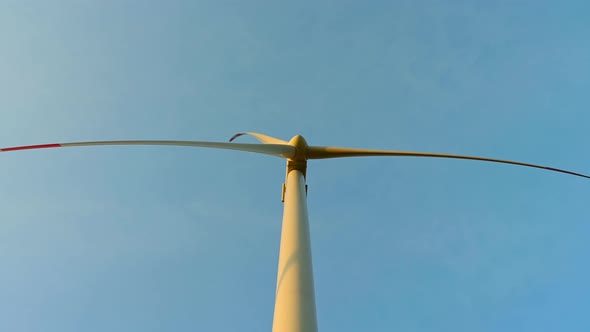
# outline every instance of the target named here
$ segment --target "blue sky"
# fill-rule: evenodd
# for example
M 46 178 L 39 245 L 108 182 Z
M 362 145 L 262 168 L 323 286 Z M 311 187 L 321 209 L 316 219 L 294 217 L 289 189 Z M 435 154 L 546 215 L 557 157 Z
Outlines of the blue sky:
M 311 144 L 456 153 L 520 160 L 590 173 L 589 138 L 590 41 L 587 1 L 378 1 L 358 1 L 0 1 L 0 146 L 108 139 L 226 140 L 238 131 L 258 131 L 285 139 L 302 133 Z M 262 331 L 271 329 L 282 208 L 280 194 L 285 162 L 271 157 L 228 151 L 136 146 L 56 149 L 0 155 L 0 331 Z M 589 331 L 590 285 L 588 238 L 590 181 L 544 171 L 467 161 L 401 158 L 310 161 L 308 173 L 310 218 L 319 328 L 323 331 Z

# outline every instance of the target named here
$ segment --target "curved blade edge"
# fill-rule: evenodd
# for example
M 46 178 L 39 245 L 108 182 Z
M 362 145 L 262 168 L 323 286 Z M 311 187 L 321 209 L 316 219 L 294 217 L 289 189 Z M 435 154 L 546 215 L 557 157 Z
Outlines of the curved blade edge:
M 255 138 L 262 143 L 267 144 L 288 144 L 288 142 L 268 135 L 252 132 L 242 132 L 244 133 L 239 133 L 235 135 L 230 138 L 229 142 L 232 142 L 237 138 L 241 136 L 251 136 Z
M 515 161 L 506 160 L 483 157 L 436 153 L 406 151 L 384 150 L 361 149 L 355 148 L 331 147 L 317 146 L 313 146 L 308 149 L 307 159 L 323 159 L 332 158 L 355 157 L 384 156 L 428 157 L 473 160 L 509 164 L 553 171 L 590 179 L 590 175 L 574 172 L 567 170 L 546 166 Z
M 82 142 L 60 143 L 21 146 L 4 148 L 0 148 L 0 152 L 5 152 L 25 150 L 51 148 L 64 147 L 87 146 L 114 145 L 155 145 L 199 147 L 243 151 L 269 155 L 284 158 L 289 158 L 295 155 L 295 149 L 293 146 L 280 144 L 251 144 L 235 143 L 217 142 L 195 141 L 179 141 L 157 140 L 127 140 L 123 141 L 96 141 Z

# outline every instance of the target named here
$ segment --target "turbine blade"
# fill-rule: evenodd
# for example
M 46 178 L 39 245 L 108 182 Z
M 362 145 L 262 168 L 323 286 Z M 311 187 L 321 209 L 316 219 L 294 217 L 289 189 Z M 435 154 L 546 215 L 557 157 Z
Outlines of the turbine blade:
M 295 149 L 293 146 L 280 144 L 247 144 L 237 143 L 215 142 L 193 141 L 178 141 L 156 140 L 129 140 L 125 141 L 99 141 L 81 142 L 59 143 L 13 147 L 5 148 L 1 148 L 0 152 L 4 152 L 24 150 L 50 148 L 84 146 L 113 145 L 158 145 L 181 146 L 212 148 L 244 151 L 269 155 L 284 158 L 292 158 L 295 154 Z
M 481 161 L 502 163 L 548 170 L 586 178 L 590 178 L 590 175 L 587 175 L 557 168 L 521 162 L 473 156 L 469 156 L 449 154 L 405 151 L 383 150 L 360 149 L 356 148 L 328 147 L 314 146 L 308 148 L 307 159 L 323 159 L 330 158 L 353 157 L 380 156 L 398 156 L 421 157 L 449 158 L 456 159 L 476 160 Z
M 252 136 L 262 143 L 267 144 L 288 144 L 288 142 L 277 138 L 262 134 L 258 133 L 250 132 L 245 132 L 243 133 L 239 133 L 231 137 L 229 141 L 230 142 L 234 141 L 237 138 L 241 136 L 246 136 L 244 135 Z

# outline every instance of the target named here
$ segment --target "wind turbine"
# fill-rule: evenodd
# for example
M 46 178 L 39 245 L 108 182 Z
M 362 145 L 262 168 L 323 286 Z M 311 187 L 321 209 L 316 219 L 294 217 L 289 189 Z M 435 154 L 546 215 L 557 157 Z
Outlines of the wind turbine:
M 35 149 L 66 147 L 108 145 L 161 145 L 182 146 L 237 150 L 269 155 L 286 159 L 286 178 L 283 188 L 282 198 L 284 205 L 280 246 L 273 324 L 273 332 L 317 332 L 317 324 L 311 250 L 305 184 L 307 160 L 348 157 L 385 156 L 429 157 L 463 159 L 502 163 L 548 170 L 586 178 L 590 176 L 562 169 L 514 161 L 460 155 L 406 151 L 380 150 L 319 146 L 309 146 L 301 135 L 294 136 L 289 142 L 259 133 L 247 132 L 234 135 L 229 142 L 141 140 L 125 141 L 99 141 L 45 144 L 14 147 L 0 149 L 1 152 Z M 244 135 L 254 136 L 261 144 L 230 143 L 237 138 Z

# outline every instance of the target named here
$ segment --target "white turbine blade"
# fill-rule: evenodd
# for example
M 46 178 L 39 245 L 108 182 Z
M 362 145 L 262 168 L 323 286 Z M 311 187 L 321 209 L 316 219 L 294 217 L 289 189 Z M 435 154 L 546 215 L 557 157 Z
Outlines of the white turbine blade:
M 230 138 L 230 142 L 234 141 L 238 137 L 247 135 L 255 138 L 262 143 L 267 144 L 288 144 L 288 142 L 283 140 L 266 135 L 258 133 L 250 132 L 246 132 L 242 133 L 239 133 Z
M 308 148 L 307 155 L 307 159 L 323 159 L 330 158 L 353 157 L 378 156 L 398 156 L 421 157 L 449 158 L 456 159 L 476 160 L 481 161 L 502 163 L 542 169 L 563 173 L 586 178 L 590 178 L 590 176 L 583 174 L 561 169 L 545 166 L 514 161 L 496 159 L 483 157 L 436 153 L 404 151 L 382 150 L 361 149 L 353 148 L 331 147 L 312 146 Z
M 222 149 L 237 150 L 263 154 L 284 158 L 292 158 L 295 154 L 295 149 L 293 146 L 280 144 L 247 144 L 219 142 L 187 141 L 148 140 L 129 140 L 125 141 L 98 141 L 84 142 L 58 143 L 1 148 L 0 152 L 5 152 L 23 150 L 49 148 L 65 147 L 86 146 L 111 145 L 158 145 L 179 146 L 198 147 Z

